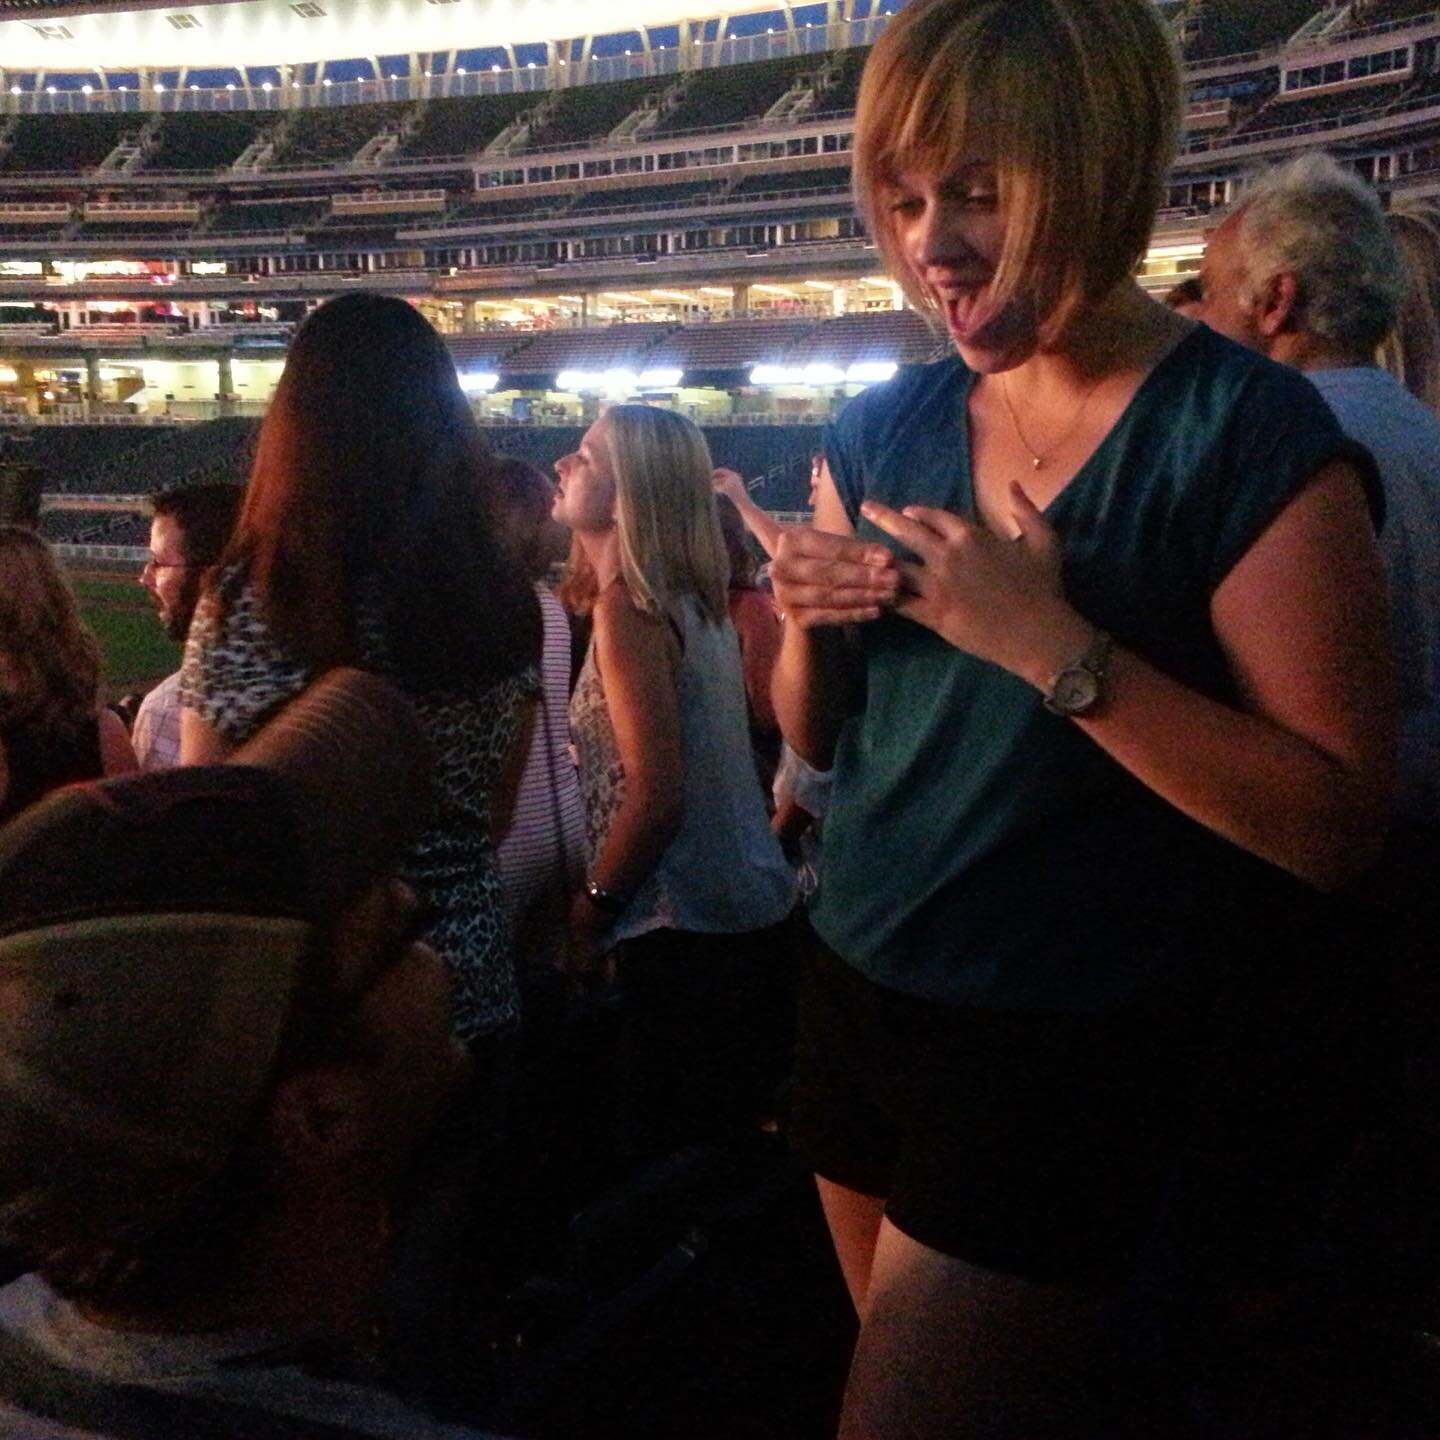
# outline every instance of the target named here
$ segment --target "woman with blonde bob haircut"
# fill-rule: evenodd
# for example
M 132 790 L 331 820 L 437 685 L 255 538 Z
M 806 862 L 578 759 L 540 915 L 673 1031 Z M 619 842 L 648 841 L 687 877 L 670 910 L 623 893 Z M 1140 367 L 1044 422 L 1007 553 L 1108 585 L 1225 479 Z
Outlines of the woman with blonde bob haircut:
M 626 997 L 619 1109 L 619 1144 L 633 1155 L 660 1153 L 689 1142 L 734 1139 L 768 1116 L 784 1057 L 786 1033 L 781 928 L 794 901 L 795 883 L 770 828 L 751 756 L 739 646 L 727 613 L 727 561 L 715 508 L 710 454 L 701 433 L 685 417 L 641 404 L 609 408 L 555 468 L 559 479 L 554 515 L 574 532 L 572 603 L 592 614 L 594 631 L 570 706 L 586 814 L 589 869 L 572 908 L 572 944 L 578 964 L 613 949 Z
M 1206 1091 L 1217 1006 L 1267 1004 L 1282 932 L 1379 855 L 1391 805 L 1394 716 L 1381 575 L 1366 494 L 1374 478 L 1307 381 L 1151 300 L 1135 282 L 1176 137 L 1180 89 L 1175 56 L 1151 0 L 914 0 L 891 19 L 868 59 L 856 112 L 856 196 L 894 277 L 949 336 L 954 353 L 864 391 L 829 430 L 813 525 L 783 532 L 771 574 L 786 623 L 773 694 L 785 738 L 809 764 L 835 771 L 821 883 L 810 912 L 819 954 L 801 988 L 792 1141 L 812 1168 L 861 1326 L 840 1426 L 842 1437 L 1046 1437 L 1123 1433 L 1095 1397 L 1126 1390 L 1105 1375 L 1106 1307 L 1133 1282 L 1177 1167 L 1190 1107 Z
M 58 785 L 136 769 L 136 762 L 122 721 L 108 709 L 97 709 L 101 658 L 96 637 L 83 622 L 74 595 L 43 539 L 26 528 L 0 525 L 0 820 L 8 819 Z

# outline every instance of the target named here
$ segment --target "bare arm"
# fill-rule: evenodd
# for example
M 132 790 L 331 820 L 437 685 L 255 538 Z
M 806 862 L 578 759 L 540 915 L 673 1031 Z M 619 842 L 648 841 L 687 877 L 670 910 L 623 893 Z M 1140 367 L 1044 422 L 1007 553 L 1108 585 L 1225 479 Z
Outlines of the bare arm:
M 193 709 L 186 707 L 181 710 L 181 732 L 180 765 L 220 764 L 228 757 L 235 747 L 221 735 L 218 730 Z
M 622 584 L 612 584 L 601 597 L 594 610 L 596 658 L 604 687 L 607 709 L 625 776 L 624 798 L 611 823 L 604 846 L 594 862 L 590 876 L 605 889 L 623 895 L 633 892 L 646 879 L 678 832 L 683 816 L 682 749 L 677 687 L 679 645 L 668 623 L 636 608 Z
M 713 473 L 714 489 L 732 501 L 745 525 L 770 558 L 774 559 L 783 527 L 769 516 L 751 497 L 741 476 L 733 470 L 718 468 Z
M 771 682 L 780 644 L 780 625 L 769 598 L 762 591 L 744 592 L 735 616 L 746 694 L 755 724 L 763 730 L 774 731 L 777 723 L 771 695 Z
M 1330 465 L 1288 505 L 1223 581 L 1211 601 L 1212 622 L 1242 694 L 1240 709 L 1219 703 L 1179 683 L 1133 653 L 1116 649 L 1110 663 L 1107 697 L 1097 712 L 1073 720 L 1113 757 L 1173 806 L 1232 842 L 1322 888 L 1337 886 L 1374 860 L 1383 841 L 1393 785 L 1394 707 L 1383 576 L 1358 479 L 1347 465 Z M 1012 495 L 1020 545 L 942 512 L 913 507 L 902 514 L 867 504 L 866 515 L 917 552 L 922 563 L 902 566 L 907 588 L 896 609 L 971 653 L 996 662 L 1046 693 L 1059 669 L 1083 652 L 1093 630 L 1059 592 L 1059 549 L 1053 532 L 1017 486 Z
M 772 680 L 774 706 L 783 736 L 802 758 L 817 769 L 830 769 L 841 725 L 857 706 L 861 674 L 859 653 L 841 626 L 873 620 L 896 593 L 898 574 L 890 550 L 857 541 L 826 465 L 821 472 L 813 527 L 785 527 L 772 571 L 777 603 L 785 614 L 782 641 Z
M 100 710 L 98 718 L 98 734 L 102 765 L 102 773 L 107 777 L 133 772 L 139 769 L 137 758 L 124 724 L 118 715 L 107 707 Z

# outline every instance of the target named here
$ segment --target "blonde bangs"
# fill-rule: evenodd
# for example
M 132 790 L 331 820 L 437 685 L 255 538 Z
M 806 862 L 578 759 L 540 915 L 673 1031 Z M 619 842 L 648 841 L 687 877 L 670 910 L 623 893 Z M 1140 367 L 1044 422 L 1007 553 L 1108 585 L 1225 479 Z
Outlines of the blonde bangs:
M 1007 235 L 989 290 L 998 306 L 1022 299 L 1036 310 L 1042 344 L 1054 344 L 1086 306 L 1098 300 L 1131 272 L 1144 254 L 1178 133 L 1181 106 L 1178 65 L 1172 43 L 1146 0 L 914 0 L 886 28 L 866 65 L 857 105 L 853 175 L 857 205 L 889 269 L 917 310 L 934 317 L 938 309 L 899 247 L 888 206 L 904 174 L 945 175 L 977 159 L 993 164 Z

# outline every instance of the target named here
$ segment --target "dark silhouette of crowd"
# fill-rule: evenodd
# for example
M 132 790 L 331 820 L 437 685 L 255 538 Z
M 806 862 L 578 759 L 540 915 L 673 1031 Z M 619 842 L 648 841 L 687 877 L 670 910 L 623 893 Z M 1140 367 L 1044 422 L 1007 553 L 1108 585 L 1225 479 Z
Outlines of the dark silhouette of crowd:
M 1436 1433 L 1440 1320 L 1440 909 L 1440 441 L 1435 213 L 1382 199 L 1322 154 L 1256 173 L 1211 234 L 1201 272 L 1158 304 L 1136 282 L 1177 138 L 1182 98 L 1172 42 L 1149 0 L 915 0 L 891 20 L 865 66 L 855 123 L 855 198 L 888 269 L 951 350 L 855 397 L 812 460 L 812 524 L 779 525 L 680 413 L 641 404 L 606 408 L 551 476 L 489 452 L 437 334 L 405 301 L 359 292 L 319 305 L 296 334 L 246 485 L 157 495 L 143 583 L 185 660 L 143 703 L 132 741 L 101 700 L 100 651 L 52 554 L 29 528 L 0 526 L 0 1230 L 12 1277 L 0 1292 L 0 1434 L 122 1440 L 143 1436 L 781 1435 L 943 1440 L 1418 1440 Z M 736 1287 L 787 1320 L 786 1364 L 745 1396 L 733 1315 L 673 1347 L 713 1377 L 709 1400 L 647 1420 L 623 1389 L 658 1351 L 684 1267 L 727 1234 Z

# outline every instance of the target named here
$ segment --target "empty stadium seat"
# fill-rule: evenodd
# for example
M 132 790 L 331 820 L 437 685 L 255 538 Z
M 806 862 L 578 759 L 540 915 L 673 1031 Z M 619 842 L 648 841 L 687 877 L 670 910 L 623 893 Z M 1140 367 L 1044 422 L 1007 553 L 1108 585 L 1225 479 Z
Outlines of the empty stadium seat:
M 852 173 L 849 165 L 816 169 L 780 171 L 747 176 L 736 184 L 727 194 L 732 197 L 773 193 L 777 194 L 802 192 L 816 190 L 833 190 L 837 192 L 848 192 L 852 182 Z
M 869 54 L 869 47 L 855 47 L 840 53 L 836 70 L 828 84 L 817 92 L 813 114 L 853 113 L 857 102 L 859 85 L 865 62 Z
M 682 100 L 658 122 L 652 134 L 660 135 L 704 128 L 738 124 L 762 117 L 795 83 L 801 75 L 818 71 L 823 63 L 823 57 L 810 55 L 777 59 L 696 72 L 691 76 Z
M 1235 130 L 1234 135 L 1251 135 L 1282 127 L 1311 125 L 1323 122 L 1339 122 L 1342 117 L 1352 120 L 1382 113 L 1407 96 L 1415 87 L 1415 82 L 1408 80 L 1372 85 L 1289 99 L 1274 98 L 1254 114 L 1249 121 Z
M 649 205 L 661 207 L 696 201 L 702 197 L 719 194 L 723 182 L 712 180 L 696 180 L 667 185 L 650 185 L 592 191 L 580 197 L 566 212 L 570 216 L 618 208 L 640 207 Z
M 0 173 L 75 172 L 94 168 L 108 156 L 123 136 L 140 131 L 149 116 L 108 114 L 21 116 L 10 133 L 9 143 L 0 153 Z
M 396 153 L 405 156 L 447 157 L 478 154 L 520 114 L 539 103 L 543 96 L 530 93 L 431 100 L 420 107 L 416 125 L 402 137 Z
M 146 155 L 144 168 L 148 170 L 211 170 L 230 166 L 254 140 L 262 128 L 274 123 L 274 116 L 248 113 L 197 113 L 167 114 L 162 124 L 156 144 Z
M 664 339 L 647 357 L 647 365 L 657 368 L 678 368 L 687 372 L 704 371 L 744 371 L 758 364 L 787 362 L 793 352 L 815 328 L 817 323 L 812 317 L 781 319 L 742 319 L 687 326 Z
M 207 232 L 221 234 L 265 234 L 300 231 L 313 225 L 328 209 L 328 201 L 309 199 L 296 201 L 230 202 L 212 215 L 206 227 Z
M 796 354 L 795 363 L 824 363 L 841 367 L 868 362 L 920 363 L 930 359 L 947 344 L 942 332 L 935 329 L 915 309 L 856 312 L 826 320 L 808 336 Z
M 634 79 L 597 85 L 583 85 L 560 91 L 552 109 L 544 121 L 528 133 L 523 147 L 528 150 L 575 144 L 602 139 L 649 98 L 656 97 L 675 83 L 673 76 L 659 76 Z
M 295 167 L 313 164 L 327 164 L 352 158 L 372 138 L 387 130 L 400 128 L 410 107 L 404 104 L 371 103 L 330 106 L 326 108 L 293 112 L 286 131 L 269 162 L 274 167 Z
M 615 367 L 646 368 L 650 363 L 647 353 L 656 342 L 676 328 L 666 323 L 634 323 L 591 329 L 571 329 L 540 332 L 516 355 L 506 360 L 503 372 L 510 374 L 551 374 L 566 369 L 602 370 Z
M 1257 50 L 1283 43 L 1298 31 L 1321 8 L 1316 0 L 1191 0 L 1183 19 L 1184 57 L 1189 63 Z

